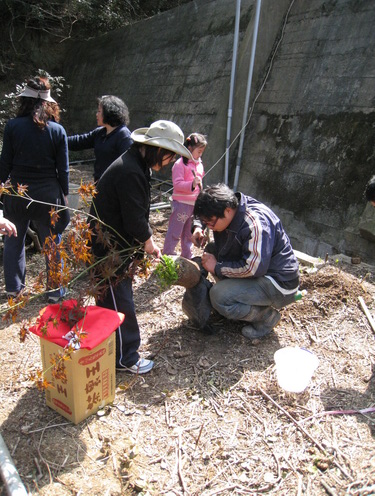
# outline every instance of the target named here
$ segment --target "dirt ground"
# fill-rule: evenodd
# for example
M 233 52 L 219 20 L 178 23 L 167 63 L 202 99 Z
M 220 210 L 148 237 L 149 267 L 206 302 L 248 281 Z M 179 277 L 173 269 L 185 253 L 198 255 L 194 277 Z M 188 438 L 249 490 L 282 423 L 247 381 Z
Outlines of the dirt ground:
M 357 297 L 363 298 L 371 314 L 375 315 L 375 280 L 372 268 L 333 261 L 314 269 L 301 265 L 301 288 L 308 291 L 302 300 L 282 310 L 282 319 L 272 335 L 254 345 L 241 336 L 241 324 L 213 317 L 214 335 L 204 335 L 191 325 L 181 310 L 182 288 L 176 285 L 162 293 L 152 280 L 136 276 L 134 285 L 136 306 L 142 331 L 141 353 L 156 360 L 154 370 L 143 377 L 117 373 L 115 402 L 101 416 L 95 415 L 75 426 L 46 406 L 44 396 L 28 377 L 41 366 L 39 340 L 33 335 L 22 345 L 19 340 L 19 323 L 1 323 L 0 416 L 2 435 L 25 486 L 30 494 L 47 496 L 190 495 L 201 496 L 254 494 L 289 495 L 375 495 L 375 416 L 375 376 L 374 371 L 375 335 Z M 274 351 L 286 346 L 298 346 L 312 351 L 319 359 L 319 365 L 308 388 L 301 394 L 286 393 L 276 381 Z M 166 231 L 169 209 L 152 213 L 152 223 L 160 246 Z M 41 255 L 30 249 L 28 253 L 28 279 L 32 279 L 44 266 Z M 25 311 L 29 317 L 36 317 L 42 305 L 41 301 L 28 305 Z M 1 270 L 1 311 L 7 306 Z M 81 173 L 75 170 L 75 183 Z

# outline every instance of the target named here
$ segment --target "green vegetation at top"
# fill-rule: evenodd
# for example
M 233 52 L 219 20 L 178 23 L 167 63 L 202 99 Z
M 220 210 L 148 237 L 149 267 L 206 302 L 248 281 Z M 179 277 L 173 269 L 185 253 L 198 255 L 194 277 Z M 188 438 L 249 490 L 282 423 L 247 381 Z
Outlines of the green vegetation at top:
M 26 30 L 37 30 L 62 39 L 80 37 L 94 37 L 98 35 L 126 25 L 144 18 L 147 18 L 185 3 L 190 0 L 62 0 L 6 0 L 2 5 L 0 13 L 0 23 L 4 29 L 8 25 L 10 35 L 16 27 L 22 27 Z M 14 38 L 13 43 L 18 41 Z
M 29 48 L 32 39 L 31 46 L 48 45 L 51 50 L 52 43 L 58 45 L 67 40 L 79 40 L 88 39 L 152 16 L 186 3 L 191 0 L 33 0 L 5 0 L 0 2 L 0 79 L 18 67 L 24 58 L 28 56 L 29 60 L 34 60 Z

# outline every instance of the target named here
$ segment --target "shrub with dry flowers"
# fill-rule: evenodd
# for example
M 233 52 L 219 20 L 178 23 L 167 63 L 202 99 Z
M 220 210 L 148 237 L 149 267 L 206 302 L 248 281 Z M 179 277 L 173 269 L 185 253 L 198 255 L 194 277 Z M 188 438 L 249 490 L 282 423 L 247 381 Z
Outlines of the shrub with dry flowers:
M 119 233 L 112 231 L 110 227 L 98 218 L 91 215 L 86 212 L 96 194 L 95 184 L 81 182 L 78 193 L 84 208 L 76 209 L 50 204 L 50 216 L 51 226 L 55 226 L 63 209 L 69 209 L 71 219 L 69 225 L 58 244 L 56 235 L 52 234 L 46 238 L 42 251 L 48 262 L 48 270 L 47 279 L 49 288 L 63 287 L 76 292 L 77 306 L 72 314 L 62 317 L 69 320 L 69 325 L 74 330 L 76 343 L 78 347 L 87 332 L 78 326 L 78 322 L 82 320 L 85 304 L 90 296 L 96 299 L 107 289 L 109 282 L 115 284 L 125 277 L 133 276 L 136 269 L 142 276 L 147 276 L 150 269 L 150 260 L 141 258 L 139 254 L 143 253 L 142 246 L 129 246 L 125 239 L 123 244 L 129 248 L 118 249 L 113 237 Z M 46 289 L 44 283 L 44 275 L 42 271 L 33 281 L 31 285 L 27 287 L 16 297 L 8 298 L 8 306 L 3 312 L 3 320 L 16 322 L 24 307 L 31 301 L 46 295 Z M 70 358 L 73 350 L 71 344 L 52 359 L 51 367 L 53 376 L 62 379 L 65 373 L 65 361 Z M 22 197 L 31 203 L 37 201 L 28 196 L 27 185 L 12 186 L 10 182 L 0 185 L 0 195 L 9 195 Z M 92 253 L 91 248 L 93 234 L 91 225 L 95 225 L 95 233 L 99 242 L 108 249 L 108 254 L 100 258 L 95 258 Z M 45 379 L 42 371 L 38 371 L 30 377 L 40 390 L 51 386 Z M 32 324 L 30 320 L 23 320 L 20 325 L 20 341 L 24 342 L 28 335 Z M 129 264 L 129 259 L 136 259 L 133 263 Z M 124 267 L 128 267 L 125 271 L 120 269 Z

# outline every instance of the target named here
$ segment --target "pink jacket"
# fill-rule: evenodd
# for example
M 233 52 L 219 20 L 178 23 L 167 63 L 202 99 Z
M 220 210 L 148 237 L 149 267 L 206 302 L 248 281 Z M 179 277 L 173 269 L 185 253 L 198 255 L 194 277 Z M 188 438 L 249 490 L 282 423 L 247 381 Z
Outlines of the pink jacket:
M 172 196 L 173 200 L 188 204 L 194 204 L 200 190 L 199 186 L 192 190 L 192 185 L 194 178 L 194 172 L 197 178 L 198 177 L 202 179 L 204 175 L 204 168 L 201 159 L 196 162 L 192 160 L 188 160 L 186 166 L 181 158 L 176 161 L 172 169 L 173 192 Z

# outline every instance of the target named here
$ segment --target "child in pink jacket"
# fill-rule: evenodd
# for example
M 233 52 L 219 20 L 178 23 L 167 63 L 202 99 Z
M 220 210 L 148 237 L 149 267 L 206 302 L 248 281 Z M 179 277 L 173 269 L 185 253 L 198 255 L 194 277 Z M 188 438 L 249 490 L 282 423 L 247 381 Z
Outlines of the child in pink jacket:
M 175 163 L 172 169 L 173 192 L 172 197 L 173 201 L 172 206 L 172 212 L 169 221 L 169 225 L 164 244 L 163 254 L 170 255 L 176 255 L 175 249 L 180 239 L 181 241 L 181 256 L 185 258 L 192 259 L 192 254 L 191 227 L 192 215 L 195 201 L 202 187 L 202 179 L 204 175 L 204 169 L 201 157 L 207 145 L 206 139 L 204 135 L 197 133 L 192 133 L 185 141 L 184 146 L 188 148 L 192 155 L 193 160 L 182 157 Z

